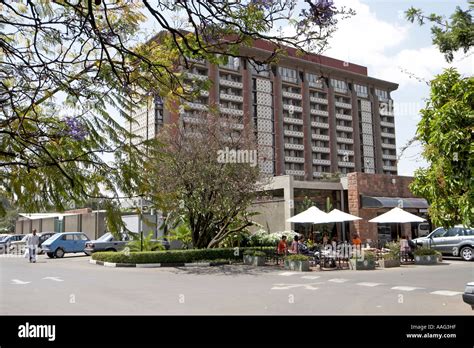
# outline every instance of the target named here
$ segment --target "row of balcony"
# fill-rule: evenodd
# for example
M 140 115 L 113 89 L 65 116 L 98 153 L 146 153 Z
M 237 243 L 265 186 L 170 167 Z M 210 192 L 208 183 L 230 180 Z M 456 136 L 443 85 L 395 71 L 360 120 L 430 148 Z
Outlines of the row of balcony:
M 288 175 L 300 176 L 304 176 L 305 175 L 305 171 L 303 170 L 285 170 L 285 174 Z
M 243 86 L 242 82 L 239 82 L 231 80 L 223 79 L 222 78 L 219 80 L 219 84 L 223 86 L 229 87 L 238 88 L 242 89 L 243 87 Z
M 355 167 L 355 163 L 351 162 L 347 162 L 339 161 L 338 164 L 339 167 L 348 168 L 353 168 Z
M 336 114 L 336 119 L 351 121 L 353 120 L 352 115 L 348 115 L 337 113 Z
M 336 101 L 335 104 L 336 108 L 337 107 L 348 109 L 352 109 L 352 104 L 343 102 Z
M 300 163 L 304 163 L 305 161 L 306 160 L 302 157 L 286 156 L 285 157 L 285 162 Z
M 317 115 L 324 116 L 328 117 L 329 116 L 329 112 L 324 110 L 314 109 L 310 109 L 310 113 L 313 114 Z
M 325 165 L 330 166 L 331 164 L 331 160 L 317 159 L 313 159 L 312 162 L 313 164 L 318 165 Z
M 383 166 L 383 170 L 390 171 L 397 171 L 397 167 L 395 166 Z
M 395 139 L 395 134 L 393 133 L 381 132 L 381 136 L 387 138 L 391 138 Z
M 382 152 L 382 157 L 383 159 L 392 160 L 397 160 L 397 156 L 395 155 L 383 154 Z
M 353 144 L 353 139 L 351 138 L 347 138 L 337 137 L 337 142 L 340 143 L 349 144 Z
M 285 143 L 284 146 L 285 149 L 292 150 L 304 150 L 304 146 L 305 145 L 301 144 Z
M 349 132 L 353 132 L 353 128 L 351 127 L 346 126 L 336 125 L 336 130 L 339 131 Z
M 283 91 L 282 94 L 283 97 L 291 98 L 293 99 L 302 100 L 302 95 L 297 93 L 287 92 L 289 91 Z
M 240 109 L 235 109 L 231 108 L 221 107 L 220 109 L 221 113 L 236 116 L 242 116 L 244 115 L 244 111 Z
M 313 152 L 322 153 L 330 153 L 330 148 L 326 147 L 313 146 L 312 149 Z
M 291 110 L 295 112 L 303 112 L 303 108 L 300 106 L 291 105 L 287 104 L 283 104 L 283 109 L 291 112 Z
M 382 141 L 381 146 L 383 148 L 392 149 L 396 149 L 396 144 L 384 143 Z
M 314 102 L 326 105 L 328 104 L 328 100 L 323 98 L 315 97 L 310 97 L 310 101 L 313 102 Z
M 316 122 L 311 122 L 311 126 L 314 127 L 326 129 L 329 129 L 329 125 L 328 123 Z
M 381 120 L 380 125 L 384 127 L 389 127 L 394 128 L 395 126 L 395 124 L 390 122 L 382 121 Z
M 243 96 L 235 95 L 224 93 L 220 93 L 220 99 L 225 100 L 233 101 L 238 102 L 243 102 Z
M 283 120 L 286 123 L 290 124 L 303 125 L 303 120 L 301 119 L 288 117 L 284 117 Z

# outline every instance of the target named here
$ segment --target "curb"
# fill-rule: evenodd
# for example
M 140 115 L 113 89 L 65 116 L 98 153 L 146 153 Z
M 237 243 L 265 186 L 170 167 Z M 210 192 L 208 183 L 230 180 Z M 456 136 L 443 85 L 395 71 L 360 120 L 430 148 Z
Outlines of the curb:
M 92 264 L 115 268 L 127 267 L 130 268 L 152 268 L 175 267 L 210 267 L 231 264 L 228 262 L 211 262 L 189 263 L 167 263 L 145 264 L 118 263 L 107 262 L 95 260 L 90 259 L 89 262 Z

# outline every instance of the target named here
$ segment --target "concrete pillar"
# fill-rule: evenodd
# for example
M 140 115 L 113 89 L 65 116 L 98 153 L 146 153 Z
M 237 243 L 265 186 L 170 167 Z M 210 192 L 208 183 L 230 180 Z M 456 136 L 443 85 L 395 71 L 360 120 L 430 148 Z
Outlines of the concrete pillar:
M 289 175 L 284 177 L 286 180 L 283 185 L 284 193 L 284 204 L 285 204 L 284 208 L 285 216 L 284 215 L 285 223 L 285 230 L 292 230 L 293 228 L 292 223 L 285 221 L 290 218 L 294 215 L 295 208 L 294 210 L 294 201 L 293 176 Z

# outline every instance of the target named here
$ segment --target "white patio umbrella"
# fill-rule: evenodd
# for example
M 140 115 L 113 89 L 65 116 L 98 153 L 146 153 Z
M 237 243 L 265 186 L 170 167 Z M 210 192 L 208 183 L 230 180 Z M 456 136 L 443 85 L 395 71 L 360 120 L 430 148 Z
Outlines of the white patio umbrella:
M 287 222 L 300 223 L 310 223 L 314 224 L 325 223 L 329 222 L 327 219 L 328 214 L 314 206 L 286 220 Z
M 418 222 L 422 222 L 427 220 L 418 216 L 405 211 L 401 208 L 395 207 L 389 211 L 373 219 L 369 220 L 369 222 L 378 223 L 401 223 Z
M 361 220 L 362 218 L 344 212 L 337 209 L 333 209 L 332 211 L 327 214 L 327 216 L 329 220 L 329 222 L 339 222 L 352 221 Z
M 399 229 L 400 223 L 422 222 L 427 220 L 418 216 L 405 211 L 401 208 L 395 207 L 389 211 L 375 218 L 369 220 L 369 222 L 376 223 L 397 223 L 397 229 Z M 398 235 L 398 230 L 397 233 Z
M 361 220 L 361 218 L 344 212 L 337 209 L 333 209 L 332 211 L 327 214 L 327 216 L 330 222 L 341 222 Z M 342 239 L 345 240 L 345 231 L 344 229 Z

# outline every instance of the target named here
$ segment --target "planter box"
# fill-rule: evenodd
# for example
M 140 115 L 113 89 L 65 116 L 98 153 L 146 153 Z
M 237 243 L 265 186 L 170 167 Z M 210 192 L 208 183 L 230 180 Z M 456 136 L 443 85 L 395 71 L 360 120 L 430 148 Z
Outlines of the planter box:
M 310 271 L 310 265 L 309 261 L 293 261 L 285 260 L 285 269 L 286 269 L 294 271 L 305 272 Z
M 244 255 L 243 258 L 244 264 L 248 265 L 259 266 L 264 266 L 265 264 L 266 257 L 262 256 Z
M 375 260 L 370 261 L 368 260 L 360 260 L 350 259 L 351 264 L 353 269 L 358 270 L 375 270 Z
M 437 264 L 439 261 L 439 256 L 437 255 L 416 255 L 414 256 L 415 264 L 424 265 L 430 265 Z
M 377 262 L 379 262 L 379 267 L 382 268 L 387 268 L 400 267 L 400 260 L 398 259 L 389 259 L 383 260 L 385 259 L 381 259 Z

